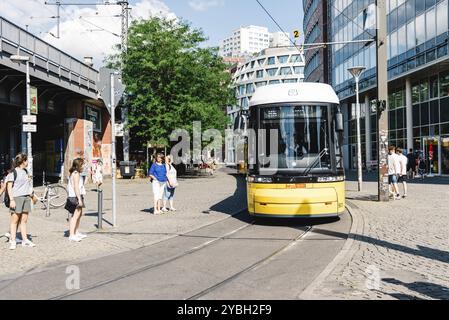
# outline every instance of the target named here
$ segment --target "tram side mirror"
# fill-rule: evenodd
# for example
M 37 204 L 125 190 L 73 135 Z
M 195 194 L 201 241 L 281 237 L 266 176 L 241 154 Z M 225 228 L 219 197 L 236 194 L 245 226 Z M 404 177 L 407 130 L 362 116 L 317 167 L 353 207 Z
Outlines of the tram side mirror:
M 343 114 L 339 111 L 336 115 L 335 123 L 336 125 L 336 131 L 339 132 L 343 132 L 344 130 L 344 123 Z

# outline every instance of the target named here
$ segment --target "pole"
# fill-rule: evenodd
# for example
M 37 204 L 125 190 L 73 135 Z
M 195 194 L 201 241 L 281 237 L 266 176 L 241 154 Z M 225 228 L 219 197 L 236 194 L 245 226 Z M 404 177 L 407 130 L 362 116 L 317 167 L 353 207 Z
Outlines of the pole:
M 32 177 L 34 177 L 33 166 L 32 145 L 32 136 L 31 132 L 27 132 L 27 148 L 28 166 L 27 171 L 28 169 L 28 174 Z M 27 115 L 30 116 L 31 114 L 31 107 L 30 86 L 30 76 L 29 61 L 26 61 L 26 91 L 27 111 Z
M 112 165 L 112 203 L 113 223 L 113 227 L 117 227 L 116 220 L 116 143 L 115 120 L 115 87 L 114 83 L 115 83 L 114 75 L 112 72 L 110 76 L 111 98 L 111 107 L 110 105 L 111 114 L 112 148 L 112 155 L 111 153 L 112 159 L 111 163 Z
M 100 188 L 98 188 L 98 225 L 98 229 L 102 230 L 103 212 L 103 190 Z
M 360 120 L 361 114 L 359 96 L 359 76 L 356 76 L 355 80 L 356 82 L 356 107 L 357 129 L 357 148 L 358 170 L 358 191 L 361 192 L 362 190 L 363 179 L 362 164 L 362 158 L 361 137 L 361 129 Z
M 124 67 L 124 60 L 127 53 L 128 39 L 128 23 L 129 7 L 128 9 L 129 1 L 119 1 L 117 4 L 121 5 L 122 10 L 121 17 L 121 40 L 122 62 L 122 72 Z M 129 157 L 130 143 L 129 145 L 130 136 L 128 126 L 128 109 L 126 95 L 124 97 L 124 107 L 122 111 L 124 129 L 123 142 L 123 154 L 125 162 L 129 162 Z
M 377 110 L 378 116 L 378 164 L 379 168 L 378 193 L 379 201 L 384 202 L 389 202 L 388 160 L 389 134 L 388 120 L 389 122 L 388 105 L 388 95 L 387 50 L 387 19 L 386 0 L 376 0 L 377 14 L 377 28 L 376 32 L 377 56 L 377 78 L 378 100 L 378 106 Z

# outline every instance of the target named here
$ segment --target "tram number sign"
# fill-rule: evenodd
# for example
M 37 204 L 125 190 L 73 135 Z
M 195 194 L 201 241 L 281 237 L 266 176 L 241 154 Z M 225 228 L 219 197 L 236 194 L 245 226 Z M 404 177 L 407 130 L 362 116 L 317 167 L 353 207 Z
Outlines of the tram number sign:
M 37 123 L 37 116 L 35 115 L 23 115 L 22 118 L 22 123 Z
M 35 124 L 23 124 L 23 132 L 37 133 L 35 132 L 37 132 L 37 125 Z
M 300 31 L 299 30 L 295 30 L 293 31 L 294 35 L 294 38 L 300 38 Z

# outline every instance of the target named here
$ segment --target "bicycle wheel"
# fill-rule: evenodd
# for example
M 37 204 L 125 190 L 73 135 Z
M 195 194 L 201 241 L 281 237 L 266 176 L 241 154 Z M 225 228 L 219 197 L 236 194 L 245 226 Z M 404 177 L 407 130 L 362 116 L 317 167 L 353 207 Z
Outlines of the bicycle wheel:
M 68 193 L 65 187 L 61 185 L 50 185 L 48 191 L 49 202 L 51 207 L 54 208 L 58 208 L 63 207 L 66 203 Z

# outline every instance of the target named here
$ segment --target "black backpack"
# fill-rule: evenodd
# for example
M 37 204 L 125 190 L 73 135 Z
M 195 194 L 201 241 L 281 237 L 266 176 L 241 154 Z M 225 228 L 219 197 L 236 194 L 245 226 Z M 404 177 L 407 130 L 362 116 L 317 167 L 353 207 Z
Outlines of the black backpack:
M 6 187 L 4 198 L 4 203 L 7 208 L 9 209 L 11 200 L 9 196 L 8 188 Z M 13 184 L 13 186 L 17 178 L 17 171 L 15 168 L 13 172 L 14 177 Z M 24 169 L 27 174 L 28 174 L 28 171 L 25 169 Z

